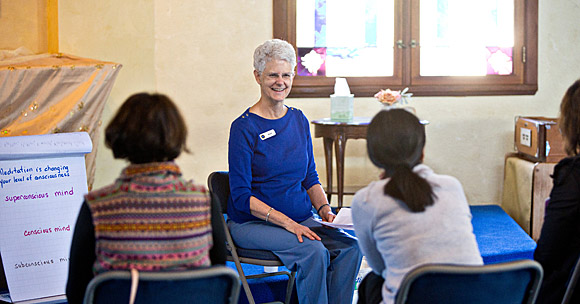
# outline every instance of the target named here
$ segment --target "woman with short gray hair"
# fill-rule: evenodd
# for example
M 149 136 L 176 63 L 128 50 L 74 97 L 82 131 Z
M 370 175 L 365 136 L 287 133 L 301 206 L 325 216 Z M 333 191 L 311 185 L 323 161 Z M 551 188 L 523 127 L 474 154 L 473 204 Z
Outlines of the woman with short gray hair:
M 265 42 L 256 49 L 254 55 L 254 76 L 261 89 L 260 99 L 231 124 L 229 143 L 229 170 L 231 194 L 228 204 L 228 223 L 233 239 L 242 248 L 270 250 L 278 256 L 287 268 L 297 272 L 296 283 L 299 303 L 316 303 L 351 304 L 356 278 L 362 258 L 356 239 L 339 229 L 326 228 L 313 219 L 313 207 L 323 221 L 332 222 L 335 218 L 319 181 L 314 161 L 309 123 L 307 119 L 299 109 L 283 104 L 291 90 L 296 62 L 294 48 L 285 41 L 274 39 Z

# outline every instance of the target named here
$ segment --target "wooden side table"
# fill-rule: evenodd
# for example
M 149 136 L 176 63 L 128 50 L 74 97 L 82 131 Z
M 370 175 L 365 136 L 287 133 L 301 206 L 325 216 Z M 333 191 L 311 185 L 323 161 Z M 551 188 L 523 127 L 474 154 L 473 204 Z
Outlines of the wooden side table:
M 341 208 L 343 204 L 343 198 L 344 194 L 351 195 L 355 192 L 345 192 L 344 187 L 344 165 L 346 141 L 349 139 L 366 139 L 368 125 L 371 119 L 370 117 L 354 117 L 353 122 L 338 122 L 332 121 L 328 118 L 317 120 L 311 122 L 314 126 L 314 138 L 322 137 L 324 141 L 325 160 L 326 164 L 327 182 L 326 192 L 329 203 L 333 194 L 337 195 L 338 208 Z M 337 189 L 335 192 L 332 187 L 333 163 L 332 149 L 333 143 L 335 148 L 337 173 Z

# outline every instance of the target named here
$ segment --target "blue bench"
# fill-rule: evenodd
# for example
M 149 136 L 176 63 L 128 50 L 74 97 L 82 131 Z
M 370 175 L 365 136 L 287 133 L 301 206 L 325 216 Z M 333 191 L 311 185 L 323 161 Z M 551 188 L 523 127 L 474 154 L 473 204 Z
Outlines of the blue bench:
M 533 259 L 533 255 L 536 245 L 535 241 L 498 205 L 479 205 L 470 207 L 473 216 L 472 221 L 474 232 L 484 263 L 488 264 L 521 259 Z

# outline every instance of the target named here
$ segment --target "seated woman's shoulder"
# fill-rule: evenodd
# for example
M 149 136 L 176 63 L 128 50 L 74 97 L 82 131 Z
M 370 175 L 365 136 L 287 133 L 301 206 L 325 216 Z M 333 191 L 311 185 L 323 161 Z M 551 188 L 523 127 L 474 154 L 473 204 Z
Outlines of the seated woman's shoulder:
M 86 193 L 86 198 L 89 200 L 94 200 L 124 191 L 122 185 L 118 184 L 114 184 L 108 185 L 101 188 L 96 189 L 92 190 L 87 194 Z
M 572 157 L 568 157 L 561 160 L 558 163 L 555 167 L 552 177 L 553 177 L 555 182 L 558 184 L 569 181 L 568 177 L 572 175 L 578 180 L 580 180 L 580 156 L 574 156 Z
M 371 197 L 377 194 L 378 193 L 383 193 L 384 191 L 384 187 L 386 183 L 387 180 L 379 180 L 377 181 L 373 181 L 368 184 L 368 185 L 361 189 L 356 192 L 353 198 L 353 205 L 356 204 L 360 206 L 360 205 L 365 204 L 365 202 L 369 201 L 369 197 Z
M 462 187 L 461 183 L 458 178 L 455 177 L 455 176 L 443 174 L 435 174 L 431 177 L 433 178 L 428 178 L 428 181 L 435 186 L 442 186 L 447 187 L 460 188 Z
M 575 168 L 576 170 L 580 169 L 580 156 L 574 156 L 570 157 L 567 157 L 560 160 L 556 166 L 556 169 L 561 169 L 569 167 L 570 168 Z
M 208 190 L 205 186 L 200 184 L 196 184 L 192 181 L 186 181 L 179 183 L 175 184 L 176 186 L 176 190 L 191 192 L 207 195 L 209 194 Z
M 248 117 L 249 117 L 249 113 L 250 112 L 246 111 L 243 113 L 234 120 L 232 121 L 231 125 L 240 124 L 240 123 L 244 123 L 246 122 Z
M 388 179 L 378 179 L 380 180 L 371 181 L 368 185 L 358 191 L 360 192 L 367 193 L 371 193 L 374 191 L 383 191 L 384 187 L 388 181 Z

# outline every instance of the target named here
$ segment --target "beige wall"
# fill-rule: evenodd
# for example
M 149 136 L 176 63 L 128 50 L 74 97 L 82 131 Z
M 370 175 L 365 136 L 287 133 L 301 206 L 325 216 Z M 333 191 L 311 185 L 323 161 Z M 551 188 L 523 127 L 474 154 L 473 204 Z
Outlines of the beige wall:
M 46 12 L 46 0 L 28 0 L 24 1 L 0 0 L 0 50 L 14 50 L 20 47 L 24 47 L 33 53 L 42 53 L 47 51 L 47 35 Z
M 131 94 L 141 91 L 155 91 L 155 40 L 153 0 L 127 1 L 105 0 L 75 1 L 59 0 L 59 46 L 60 52 L 91 58 L 115 62 L 123 65 L 109 99 L 104 109 L 101 129 L 103 130 L 121 103 Z M 125 165 L 122 161 L 114 160 L 111 151 L 105 147 L 101 135 L 97 155 L 94 187 L 99 187 L 111 182 Z
M 252 50 L 261 42 L 272 37 L 272 0 L 246 0 L 242 1 L 208 0 L 187 1 L 175 0 L 120 1 L 106 0 L 59 0 L 60 51 L 67 53 L 122 63 L 123 67 L 104 113 L 103 126 L 107 123 L 114 112 L 129 94 L 139 91 L 159 91 L 168 94 L 177 102 L 187 119 L 190 135 L 188 143 L 193 153 L 177 159 L 185 175 L 205 184 L 208 173 L 215 170 L 227 170 L 227 142 L 230 122 L 258 99 L 259 89 L 252 77 Z M 547 6 L 546 1 L 540 1 L 539 57 L 539 90 L 535 96 L 469 97 L 434 97 L 414 98 L 411 102 L 421 118 L 429 120 L 425 162 L 439 172 L 456 176 L 463 184 L 470 204 L 499 203 L 501 198 L 504 154 L 513 150 L 514 115 L 557 116 L 560 99 L 567 86 L 580 76 L 580 59 L 576 49 L 580 42 L 580 8 L 574 1 L 553 0 Z M 363 185 L 376 178 L 378 171 L 367 159 L 364 140 L 348 141 L 347 148 L 346 180 L 348 184 Z M 95 186 L 105 185 L 117 176 L 124 163 L 113 159 L 109 150 L 101 146 L 98 156 Z M 301 108 L 310 119 L 329 116 L 330 102 L 328 98 L 315 99 L 289 99 L 287 104 Z M 371 98 L 355 98 L 355 116 L 373 116 L 381 107 Z M 321 177 L 324 181 L 324 162 L 321 139 L 314 139 L 315 155 Z

